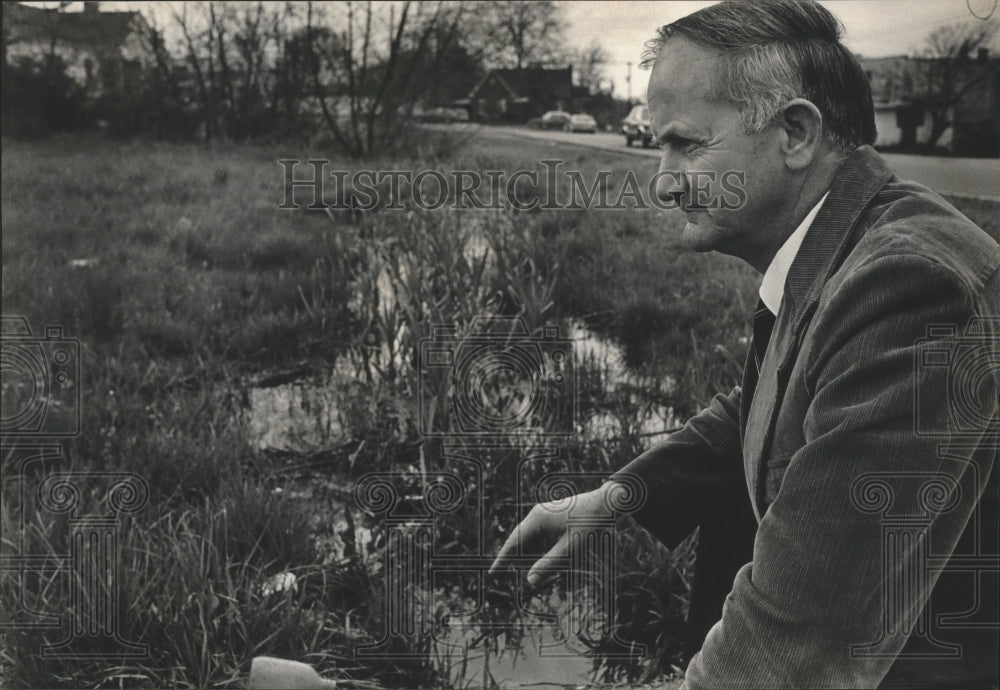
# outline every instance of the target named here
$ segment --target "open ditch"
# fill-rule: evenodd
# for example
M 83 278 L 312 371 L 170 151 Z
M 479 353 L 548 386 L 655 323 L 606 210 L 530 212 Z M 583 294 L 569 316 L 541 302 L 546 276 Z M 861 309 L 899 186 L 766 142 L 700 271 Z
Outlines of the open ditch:
M 503 633 L 483 639 L 485 582 L 480 575 L 491 559 L 490 537 L 471 528 L 448 533 L 474 539 L 478 555 L 461 554 L 468 562 L 455 566 L 456 572 L 480 572 L 478 582 L 457 584 L 461 575 L 390 584 L 387 542 L 423 535 L 422 549 L 410 550 L 410 572 L 438 548 L 434 518 L 428 519 L 427 505 L 449 491 L 424 464 L 423 455 L 406 451 L 403 465 L 393 464 L 390 480 L 362 500 L 365 460 L 373 446 L 414 438 L 413 423 L 422 435 L 441 435 L 423 398 L 426 369 L 435 365 L 439 408 L 443 395 L 452 426 L 464 427 L 459 408 L 474 408 L 471 421 L 503 430 L 505 418 L 528 423 L 517 443 L 550 442 L 545 424 L 539 425 L 539 410 L 557 409 L 556 428 L 581 443 L 609 447 L 626 437 L 647 447 L 679 424 L 669 403 L 674 383 L 670 376 L 636 372 L 627 366 L 622 347 L 588 329 L 581 320 L 564 319 L 556 332 L 547 327 L 505 342 L 500 348 L 482 346 L 497 334 L 475 334 L 475 321 L 439 347 L 415 348 L 405 323 L 395 320 L 419 286 L 420 264 L 368 254 L 371 269 L 358 282 L 350 311 L 387 326 L 371 348 L 341 356 L 326 371 L 294 370 L 266 377 L 248 390 L 243 420 L 253 446 L 285 460 L 272 490 L 304 505 L 311 514 L 323 565 L 334 567 L 359 558 L 386 583 L 386 599 L 405 595 L 410 603 L 399 607 L 431 621 L 433 641 L 424 649 L 458 686 L 491 684 L 490 678 L 506 687 L 550 685 L 575 686 L 590 684 L 594 662 L 574 631 L 609 613 L 593 597 L 605 594 L 601 588 L 554 586 L 545 595 L 520 593 L 515 634 Z M 442 262 L 465 260 L 471 289 L 479 291 L 506 256 L 503 232 L 487 237 L 486 223 L 478 220 L 457 247 L 444 249 L 461 253 Z M 414 508 L 412 518 L 400 517 L 400 511 L 379 512 L 361 504 L 384 496 L 391 493 L 396 504 Z M 295 585 L 292 573 L 275 573 L 264 585 L 276 591 Z M 474 470 L 472 483 L 479 492 L 489 483 L 488 470 Z M 484 525 L 483 513 L 473 510 L 458 517 Z M 408 360 L 418 349 L 425 372 Z M 557 472 L 568 470 L 556 462 L 547 466 Z M 463 379 L 471 382 L 458 402 Z M 454 523 L 458 513 L 443 516 Z M 551 491 L 566 491 L 554 482 Z M 391 253 L 392 243 L 381 246 Z
M 326 372 L 298 377 L 270 377 L 270 385 L 250 389 L 245 422 L 253 444 L 262 451 L 282 454 L 303 472 L 292 471 L 273 490 L 310 507 L 324 564 L 333 566 L 355 556 L 373 562 L 383 557 L 388 530 L 385 520 L 361 508 L 355 495 L 355 482 L 346 472 L 317 466 L 312 460 L 339 448 L 349 467 L 360 449 L 351 437 L 351 407 L 380 388 L 377 376 L 367 381 L 359 376 L 357 363 L 342 359 Z M 544 601 L 535 598 L 527 609 L 549 613 L 525 615 L 519 643 L 508 646 L 499 638 L 487 653 L 474 614 L 479 604 L 458 587 L 443 586 L 419 595 L 429 600 L 437 628 L 432 653 L 440 667 L 448 667 L 457 684 L 485 682 L 488 676 L 507 687 L 548 685 L 571 686 L 590 683 L 593 660 L 571 630 L 579 621 L 579 616 L 566 615 L 573 599 L 558 585 Z M 581 322 L 569 321 L 564 338 L 571 341 L 579 387 L 586 380 L 590 398 L 607 403 L 581 406 L 575 421 L 575 433 L 594 442 L 615 443 L 625 432 L 637 435 L 652 443 L 678 424 L 671 407 L 661 401 L 669 395 L 670 380 L 653 382 L 628 369 L 619 346 L 589 331 Z M 420 504 L 419 467 L 399 468 L 400 484 L 415 486 L 417 495 L 398 498 Z M 398 533 L 420 529 L 420 520 L 396 520 L 391 527 Z M 277 589 L 290 586 L 289 573 L 276 573 L 264 586 Z

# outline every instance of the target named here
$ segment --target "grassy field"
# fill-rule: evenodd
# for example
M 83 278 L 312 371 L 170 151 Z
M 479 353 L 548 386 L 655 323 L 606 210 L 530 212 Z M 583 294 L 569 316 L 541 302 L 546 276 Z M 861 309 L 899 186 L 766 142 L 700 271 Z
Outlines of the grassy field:
M 64 628 L 23 627 L 26 609 L 68 616 L 75 611 L 65 578 L 49 570 L 4 576 L 0 597 L 6 627 L 0 641 L 0 680 L 13 687 L 179 687 L 240 686 L 253 656 L 265 654 L 307 661 L 329 676 L 359 687 L 439 686 L 462 659 L 435 659 L 425 638 L 402 636 L 393 644 L 413 658 L 390 663 L 356 656 L 353 647 L 380 639 L 385 613 L 385 567 L 380 551 L 332 560 L 322 547 L 333 528 L 315 491 L 324 473 L 354 481 L 373 471 L 392 472 L 402 493 L 441 471 L 459 472 L 440 442 L 420 437 L 416 400 L 426 386 L 416 361 L 419 341 L 438 323 L 466 324 L 481 314 L 521 315 L 533 330 L 574 319 L 621 346 L 629 365 L 681 419 L 738 380 L 756 280 L 748 269 L 726 257 L 696 255 L 678 246 L 679 218 L 652 211 L 373 212 L 354 224 L 319 213 L 277 210 L 285 192 L 278 158 L 326 158 L 322 148 L 190 146 L 58 138 L 39 143 L 3 142 L 3 314 L 27 317 L 37 336 L 51 323 L 80 341 L 81 434 L 63 442 L 58 468 L 87 474 L 132 472 L 145 480 L 151 494 L 143 510 L 121 519 L 118 576 L 121 638 L 150 645 L 146 657 L 111 661 L 106 643 L 83 636 L 77 646 L 94 657 L 44 659 L 39 650 L 65 637 Z M 649 645 L 650 658 L 640 662 L 609 661 L 599 656 L 608 640 L 595 639 L 597 681 L 622 682 L 651 678 L 676 663 L 686 600 L 690 544 L 669 554 L 643 533 L 619 539 L 618 635 Z M 345 393 L 345 437 L 316 457 L 300 458 L 256 448 L 247 434 L 247 395 L 256 380 L 285 372 L 323 373 L 340 361 L 352 368 L 357 384 Z M 576 471 L 593 481 L 628 461 L 649 442 L 634 431 L 650 395 L 611 395 L 599 361 L 583 368 L 577 393 L 582 414 L 609 409 L 623 421 L 616 439 L 565 440 L 559 459 L 533 467 L 534 480 L 556 469 Z M 520 450 L 514 443 L 480 449 L 487 544 L 477 544 L 477 524 L 462 510 L 437 521 L 433 540 L 446 553 L 495 552 L 522 499 L 512 493 Z M 369 169 L 537 169 L 539 153 L 530 142 L 475 140 L 461 147 L 430 139 L 410 156 L 364 163 Z M 3 485 L 3 554 L 58 557 L 69 549 L 66 516 L 30 512 L 14 482 Z M 646 176 L 654 163 L 623 155 L 553 146 L 543 153 L 589 175 L 607 169 L 619 180 L 633 165 Z M 487 646 L 519 639 L 511 581 L 488 592 L 493 605 L 479 616 Z M 264 584 L 286 571 L 297 576 L 297 588 L 270 593 Z M 6 436 L 5 478 L 19 475 L 14 439 Z M 100 492 L 82 492 L 80 514 L 103 510 Z M 487 238 L 489 261 L 468 252 L 478 236 Z M 312 463 L 307 479 L 288 469 Z M 393 299 L 378 287 L 387 278 Z M 448 586 L 469 587 L 459 576 Z M 21 476 L 26 485 L 43 476 Z

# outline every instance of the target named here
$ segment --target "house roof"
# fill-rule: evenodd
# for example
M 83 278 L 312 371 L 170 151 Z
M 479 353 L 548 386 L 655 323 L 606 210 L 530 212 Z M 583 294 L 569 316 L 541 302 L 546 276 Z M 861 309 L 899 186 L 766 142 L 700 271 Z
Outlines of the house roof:
M 135 11 L 113 12 L 60 12 L 52 8 L 38 8 L 16 3 L 4 3 L 3 13 L 4 23 L 8 29 L 11 42 L 27 40 L 51 41 L 54 36 L 60 42 L 97 47 L 114 48 L 121 46 L 135 29 L 137 20 L 142 21 L 140 13 Z
M 470 93 L 470 98 L 475 98 L 486 85 L 493 81 L 509 92 L 512 98 L 567 98 L 571 96 L 572 84 L 572 67 L 557 69 L 534 67 L 519 69 L 495 69 L 490 71 Z
M 486 86 L 491 82 L 496 83 L 507 92 L 512 99 L 517 96 L 516 92 L 498 72 L 498 70 L 491 70 L 473 89 L 470 93 L 470 98 L 474 98 L 479 95 Z

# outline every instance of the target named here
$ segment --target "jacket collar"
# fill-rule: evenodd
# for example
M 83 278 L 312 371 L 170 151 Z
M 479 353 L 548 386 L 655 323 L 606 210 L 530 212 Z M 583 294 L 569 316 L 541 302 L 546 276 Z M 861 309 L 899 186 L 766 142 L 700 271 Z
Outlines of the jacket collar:
M 785 285 L 784 299 L 790 312 L 787 323 L 791 323 L 793 332 L 799 332 L 813 305 L 817 302 L 824 285 L 840 264 L 854 243 L 859 218 L 874 196 L 895 174 L 870 145 L 858 148 L 845 159 L 834 178 L 828 197 L 821 207 L 790 268 Z
M 765 478 L 777 411 L 785 392 L 791 369 L 797 356 L 799 339 L 813 312 L 825 284 L 860 238 L 862 213 L 876 194 L 894 175 L 871 147 L 861 147 L 845 159 L 835 177 L 827 197 L 808 232 L 789 270 L 782 303 L 751 403 L 741 398 L 740 420 L 744 467 L 753 508 L 759 520 L 765 509 Z

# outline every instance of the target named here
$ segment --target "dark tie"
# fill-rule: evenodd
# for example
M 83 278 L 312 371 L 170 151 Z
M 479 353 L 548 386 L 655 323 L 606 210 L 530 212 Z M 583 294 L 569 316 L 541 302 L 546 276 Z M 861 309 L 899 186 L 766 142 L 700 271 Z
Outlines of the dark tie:
M 776 320 L 775 315 L 759 300 L 755 311 L 752 329 L 752 337 L 745 369 L 743 390 L 741 395 L 744 409 L 748 410 L 759 378 L 761 367 Z
M 732 586 L 733 580 L 740 567 L 752 558 L 754 537 L 757 525 L 747 492 L 741 492 L 715 509 L 700 525 L 689 608 L 688 631 L 684 650 L 688 658 L 700 649 L 708 631 L 721 616 L 724 601 Z M 759 379 L 761 365 L 777 318 L 759 300 L 753 319 L 752 338 L 746 357 L 740 405 L 740 425 L 741 439 L 745 433 L 751 400 Z

